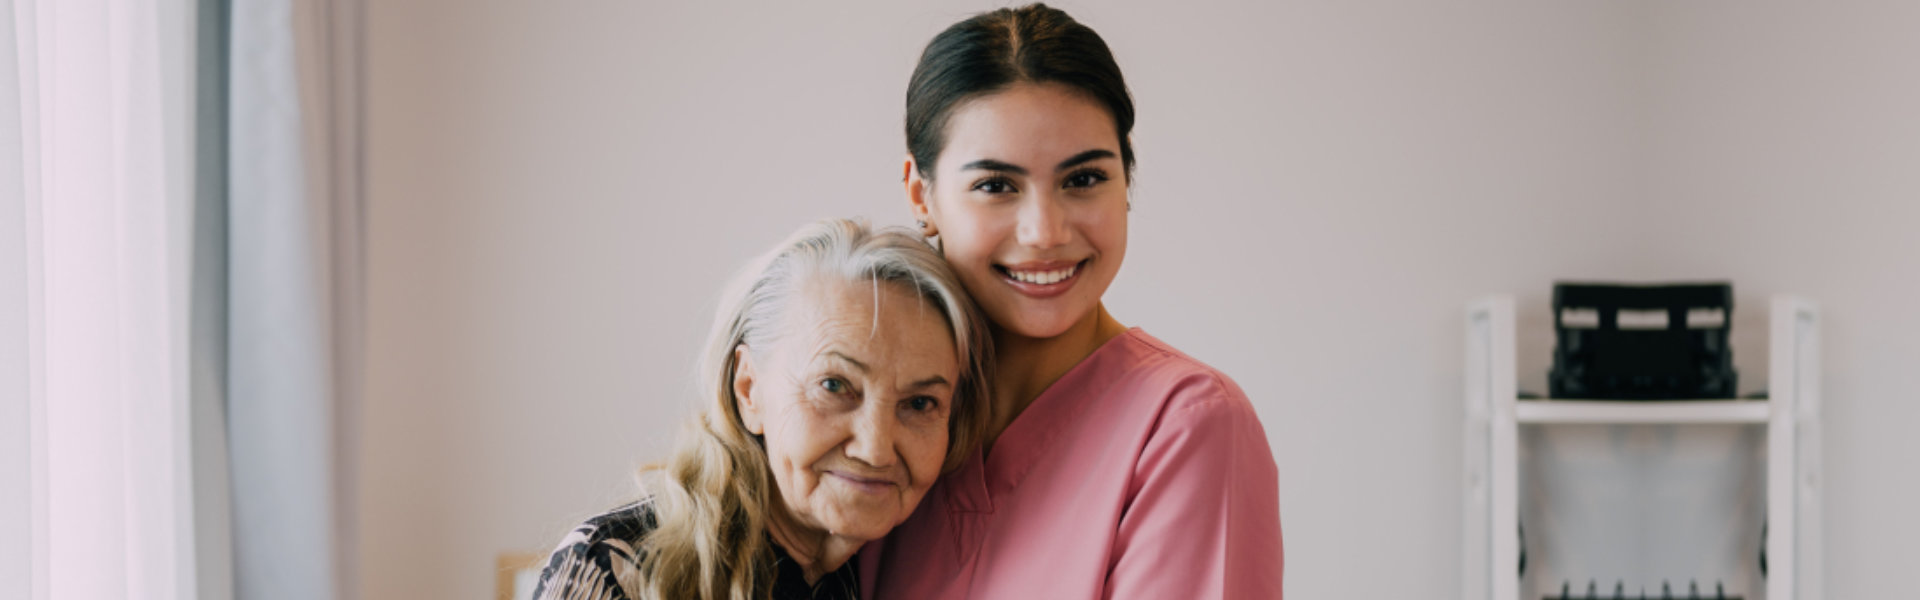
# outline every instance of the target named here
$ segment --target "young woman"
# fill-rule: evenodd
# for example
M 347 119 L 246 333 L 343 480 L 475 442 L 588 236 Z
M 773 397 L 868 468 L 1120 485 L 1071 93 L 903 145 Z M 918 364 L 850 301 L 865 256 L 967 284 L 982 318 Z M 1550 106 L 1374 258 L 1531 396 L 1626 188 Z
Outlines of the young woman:
M 857 598 L 859 582 L 850 558 L 863 544 L 881 537 L 910 514 L 941 472 L 953 468 L 975 448 L 987 416 L 984 396 L 989 358 L 984 324 L 947 265 L 922 241 L 906 231 L 873 232 L 859 222 L 834 219 L 805 228 L 747 270 L 723 298 L 703 369 L 707 392 L 689 430 L 645 499 L 589 520 L 564 539 L 544 567 L 535 598 L 546 600 Z
M 1280 598 L 1282 563 L 1276 468 L 1262 427 L 1245 395 L 1230 378 L 1110 315 L 1100 300 L 1119 271 L 1126 251 L 1134 110 L 1120 71 L 1100 36 L 1059 10 L 1038 4 L 983 13 L 952 26 L 930 41 L 911 79 L 907 95 L 905 190 L 923 234 L 936 241 L 992 324 L 997 374 L 992 384 L 993 416 L 984 447 L 938 484 L 912 518 L 863 554 L 863 583 L 874 598 Z

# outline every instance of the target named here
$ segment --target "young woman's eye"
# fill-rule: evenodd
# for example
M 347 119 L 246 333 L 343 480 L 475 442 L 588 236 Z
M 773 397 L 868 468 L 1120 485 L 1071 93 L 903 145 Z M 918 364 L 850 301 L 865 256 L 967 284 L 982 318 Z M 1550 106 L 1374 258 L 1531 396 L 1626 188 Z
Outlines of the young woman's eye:
M 1083 188 L 1090 187 L 1109 180 L 1108 176 L 1104 173 L 1095 169 L 1089 169 L 1073 173 L 1067 177 L 1064 187 L 1071 188 Z
M 981 180 L 973 185 L 972 190 L 978 192 L 995 195 L 1013 193 L 1017 191 L 1009 180 L 998 177 Z

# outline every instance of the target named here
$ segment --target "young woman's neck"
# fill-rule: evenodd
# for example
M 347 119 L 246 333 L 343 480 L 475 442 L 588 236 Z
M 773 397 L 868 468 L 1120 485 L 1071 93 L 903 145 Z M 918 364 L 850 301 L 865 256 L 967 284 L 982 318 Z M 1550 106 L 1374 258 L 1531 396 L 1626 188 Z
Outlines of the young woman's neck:
M 995 358 L 994 409 L 992 422 L 988 430 L 984 446 L 989 452 L 994 441 L 1037 397 L 1067 372 L 1108 341 L 1126 331 L 1126 327 L 1113 318 L 1101 302 L 1094 309 L 1064 332 L 1049 338 L 1030 338 L 998 327 L 994 327 Z

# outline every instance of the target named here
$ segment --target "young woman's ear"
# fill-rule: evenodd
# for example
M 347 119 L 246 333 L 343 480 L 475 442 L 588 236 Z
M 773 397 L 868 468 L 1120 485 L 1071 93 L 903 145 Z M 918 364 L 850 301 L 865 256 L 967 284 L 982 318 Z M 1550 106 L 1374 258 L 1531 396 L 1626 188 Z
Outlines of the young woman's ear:
M 735 356 L 736 364 L 731 384 L 737 412 L 748 431 L 756 435 L 764 435 L 764 423 L 759 406 L 753 399 L 753 377 L 751 355 L 745 344 L 735 347 Z
M 930 205 L 928 201 L 930 182 L 922 177 L 912 156 L 905 157 L 903 177 L 912 215 L 919 231 L 924 237 L 932 237 L 938 235 L 937 225 L 931 213 Z

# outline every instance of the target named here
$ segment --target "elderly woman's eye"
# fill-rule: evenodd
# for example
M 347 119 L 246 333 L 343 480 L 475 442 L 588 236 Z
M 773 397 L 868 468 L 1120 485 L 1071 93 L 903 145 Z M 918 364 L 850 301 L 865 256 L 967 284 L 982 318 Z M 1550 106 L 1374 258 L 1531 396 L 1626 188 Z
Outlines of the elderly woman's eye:
M 938 408 L 938 401 L 931 397 L 925 396 L 913 397 L 907 401 L 908 407 L 912 410 L 918 412 L 928 412 Z
M 819 385 L 824 391 L 834 394 L 838 394 L 846 392 L 850 387 L 843 379 L 831 377 L 822 380 Z

